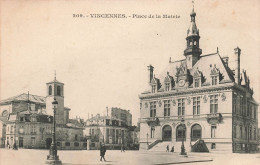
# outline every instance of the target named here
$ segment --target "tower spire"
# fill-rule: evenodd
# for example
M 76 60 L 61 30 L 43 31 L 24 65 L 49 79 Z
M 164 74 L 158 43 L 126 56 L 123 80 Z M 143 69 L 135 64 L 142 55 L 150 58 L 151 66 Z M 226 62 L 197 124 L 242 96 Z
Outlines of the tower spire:
M 194 10 L 194 0 L 192 0 L 192 11 L 190 14 L 191 19 L 189 29 L 188 27 L 186 40 L 187 42 L 187 46 L 184 52 L 185 57 L 186 55 L 187 63 L 187 68 L 190 69 L 193 67 L 195 63 L 199 60 L 200 56 L 202 53 L 202 51 L 199 46 L 199 42 L 200 38 L 199 31 L 197 28 L 195 19 L 196 15 L 196 13 Z
M 54 80 L 56 80 L 56 69 L 54 72 Z

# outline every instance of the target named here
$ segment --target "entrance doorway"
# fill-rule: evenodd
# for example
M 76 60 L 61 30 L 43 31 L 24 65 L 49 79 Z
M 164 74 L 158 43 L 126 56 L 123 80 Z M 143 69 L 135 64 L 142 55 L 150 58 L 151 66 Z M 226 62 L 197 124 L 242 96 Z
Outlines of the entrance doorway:
M 47 138 L 46 141 L 46 148 L 49 149 L 50 149 L 51 144 L 52 142 L 52 138 Z
M 172 130 L 171 126 L 167 125 L 163 127 L 162 134 L 162 140 L 165 141 L 172 141 Z
M 19 148 L 23 148 L 23 137 L 19 137 Z

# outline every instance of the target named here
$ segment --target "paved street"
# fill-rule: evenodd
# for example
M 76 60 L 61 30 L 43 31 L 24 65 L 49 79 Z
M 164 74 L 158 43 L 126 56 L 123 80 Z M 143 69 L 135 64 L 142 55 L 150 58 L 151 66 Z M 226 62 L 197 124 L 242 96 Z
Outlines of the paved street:
M 64 165 L 75 165 L 98 164 L 134 164 L 140 164 L 142 165 L 155 164 L 159 165 L 164 164 L 179 164 L 214 165 L 222 164 L 229 165 L 254 165 L 259 164 L 260 160 L 260 154 L 231 154 L 203 153 L 205 154 L 189 153 L 189 158 L 183 158 L 178 155 L 178 153 L 154 152 L 127 151 L 124 153 L 117 151 L 107 150 L 106 156 L 107 162 L 99 162 L 99 151 L 88 151 L 84 150 L 82 151 L 58 151 L 58 154 Z M 46 150 L 29 150 L 21 149 L 17 151 L 14 150 L 0 149 L 0 165 L 28 165 L 35 164 L 39 165 L 44 164 L 48 151 Z

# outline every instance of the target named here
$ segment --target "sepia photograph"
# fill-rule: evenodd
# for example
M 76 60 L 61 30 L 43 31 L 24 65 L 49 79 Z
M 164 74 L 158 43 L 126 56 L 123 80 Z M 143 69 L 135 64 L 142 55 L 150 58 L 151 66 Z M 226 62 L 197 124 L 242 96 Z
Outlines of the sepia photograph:
M 259 109 L 260 95 L 260 0 L 254 0 L 129 0 L 5 0 L 0 1 L 0 165 L 62 165 L 169 165 L 173 164 L 216 165 L 260 165 L 260 113 Z

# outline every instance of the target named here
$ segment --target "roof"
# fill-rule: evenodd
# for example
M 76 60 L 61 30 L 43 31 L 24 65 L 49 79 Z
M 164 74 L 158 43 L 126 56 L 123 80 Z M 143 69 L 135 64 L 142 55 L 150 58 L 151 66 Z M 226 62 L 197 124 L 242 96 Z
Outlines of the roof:
M 123 121 L 119 119 L 111 116 L 97 116 L 99 115 L 95 116 L 89 119 L 86 120 L 88 121 L 93 120 L 97 120 L 110 119 L 114 120 Z
M 15 101 L 26 101 L 30 100 L 29 101 L 34 103 L 45 104 L 45 97 L 41 96 L 34 95 L 30 94 L 23 93 L 21 94 L 13 97 L 7 98 L 9 99 L 2 100 L 1 99 L 0 104 L 7 103 Z M 29 99 L 28 97 L 29 96 Z
M 202 74 L 204 81 L 202 85 L 205 85 L 210 84 L 211 78 L 211 71 L 215 69 L 217 69 L 219 72 L 221 76 L 220 83 L 223 83 L 234 82 L 234 77 L 233 73 L 229 67 L 225 65 L 219 53 L 214 53 L 212 54 L 202 55 L 195 65 L 191 68 L 193 69 L 188 70 L 191 76 L 194 76 L 194 73 L 198 72 Z M 166 67 L 160 74 L 156 76 L 160 81 L 161 85 L 161 89 L 157 90 L 160 91 L 158 92 L 163 91 L 165 78 L 168 76 L 172 76 L 175 82 L 176 82 L 176 76 L 179 69 L 177 68 L 180 68 L 187 65 L 185 65 L 186 60 L 184 58 L 183 60 L 173 61 L 175 62 L 170 62 Z M 150 85 L 149 88 L 142 94 L 147 93 L 150 91 Z
M 63 84 L 65 83 L 62 83 L 56 80 L 56 78 L 52 81 L 45 84 L 56 83 Z

